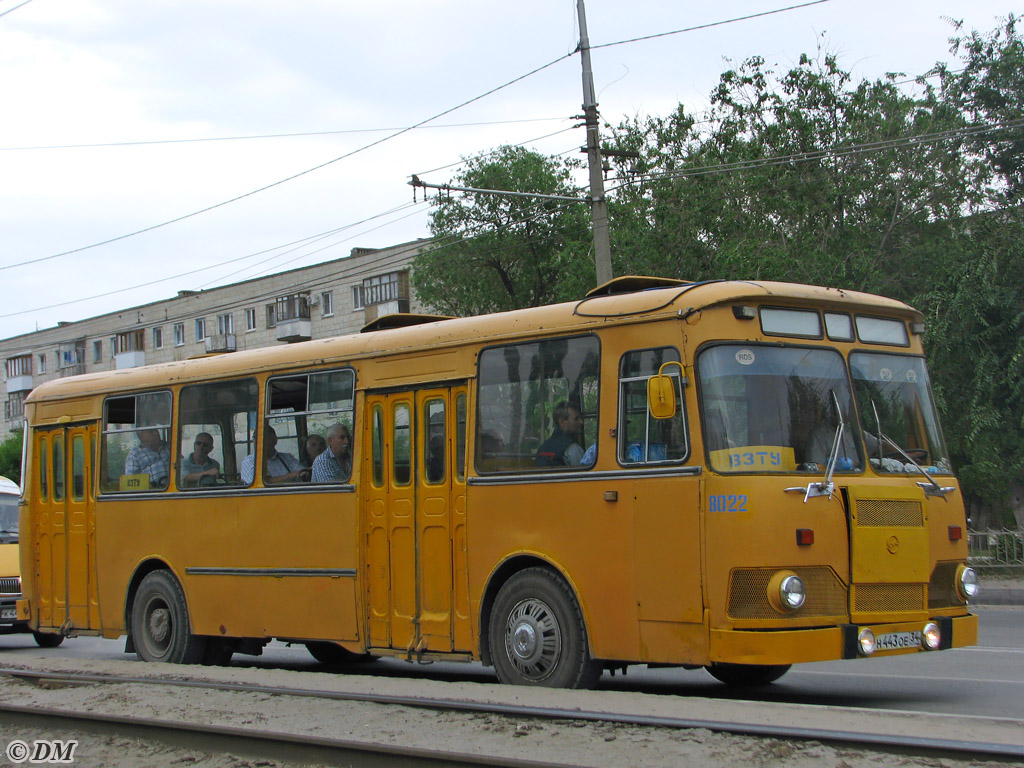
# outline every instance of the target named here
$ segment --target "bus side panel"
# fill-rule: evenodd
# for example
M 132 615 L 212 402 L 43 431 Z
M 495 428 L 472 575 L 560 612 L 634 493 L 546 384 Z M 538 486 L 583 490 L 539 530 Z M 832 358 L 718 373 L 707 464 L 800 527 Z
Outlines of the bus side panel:
M 301 488 L 276 494 L 224 496 L 188 494 L 188 503 L 181 503 L 185 494 L 166 494 L 139 502 L 111 500 L 101 501 L 97 529 L 97 561 L 104 628 L 124 627 L 123 611 L 131 577 L 142 562 L 153 557 L 166 562 L 184 584 L 194 634 L 236 637 L 286 637 L 355 641 L 359 639 L 355 583 L 358 561 L 355 533 L 355 493 L 302 493 Z
M 468 544 L 471 598 L 474 607 L 479 607 L 488 577 L 503 561 L 518 554 L 531 554 L 552 564 L 564 573 L 578 596 L 590 636 L 591 652 L 596 657 L 610 659 L 638 659 L 640 654 L 637 620 L 635 575 L 632 570 L 634 535 L 630 512 L 628 480 L 535 483 L 530 485 L 473 486 L 469 490 Z M 620 502 L 604 501 L 604 491 L 617 491 Z

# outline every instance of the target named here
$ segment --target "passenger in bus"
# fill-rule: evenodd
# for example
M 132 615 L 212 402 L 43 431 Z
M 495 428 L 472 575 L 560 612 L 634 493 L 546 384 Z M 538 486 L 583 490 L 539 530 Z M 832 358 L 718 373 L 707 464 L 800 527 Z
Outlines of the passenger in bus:
M 151 488 L 166 487 L 168 481 L 170 469 L 170 452 L 168 444 L 164 442 L 158 429 L 143 429 L 138 434 L 140 443 L 130 451 L 125 460 L 124 472 L 128 475 L 149 474 Z
M 563 401 L 556 406 L 553 413 L 555 428 L 552 434 L 539 448 L 536 455 L 535 464 L 539 467 L 564 466 L 576 466 L 581 464 L 584 453 L 582 444 L 583 420 L 582 414 L 578 407 Z
M 344 482 L 348 480 L 351 474 L 352 465 L 351 448 L 351 438 L 348 428 L 343 424 L 336 424 L 327 432 L 327 449 L 314 460 L 312 468 L 312 483 Z
M 305 445 L 306 452 L 308 456 L 310 464 L 321 454 L 327 449 L 327 443 L 323 436 L 316 434 L 310 434 L 307 439 Z
M 302 467 L 300 461 L 290 454 L 275 451 L 278 438 L 275 430 L 268 425 L 264 430 L 263 455 L 263 479 L 265 483 L 271 484 L 303 481 L 308 478 L 310 469 Z M 255 454 L 249 454 L 243 459 L 240 469 L 241 478 L 244 484 L 250 484 L 254 481 L 255 469 Z
M 194 451 L 182 459 L 181 466 L 181 487 L 215 486 L 220 474 L 220 467 L 219 462 L 209 456 L 214 444 L 212 435 L 206 432 L 200 432 L 196 437 L 194 443 Z

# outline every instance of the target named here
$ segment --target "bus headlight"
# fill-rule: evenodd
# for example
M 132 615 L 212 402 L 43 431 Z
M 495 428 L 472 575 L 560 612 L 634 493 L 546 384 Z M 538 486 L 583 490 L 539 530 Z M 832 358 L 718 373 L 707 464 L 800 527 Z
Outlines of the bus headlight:
M 864 656 L 870 656 L 876 651 L 876 639 L 872 629 L 866 628 L 860 631 L 858 635 L 858 648 L 860 653 Z
M 775 574 L 770 581 L 767 588 L 767 596 L 772 607 L 780 613 L 790 613 L 796 611 L 804 604 L 806 597 L 806 592 L 804 583 L 796 574 L 790 571 L 780 571 Z
M 935 650 L 939 648 L 941 640 L 941 633 L 938 625 L 934 623 L 930 622 L 924 626 L 922 634 L 922 644 L 926 650 Z
M 974 569 L 961 564 L 957 569 L 956 580 L 956 584 L 957 590 L 960 596 L 965 602 L 973 599 L 977 596 L 979 589 L 979 583 L 977 575 Z

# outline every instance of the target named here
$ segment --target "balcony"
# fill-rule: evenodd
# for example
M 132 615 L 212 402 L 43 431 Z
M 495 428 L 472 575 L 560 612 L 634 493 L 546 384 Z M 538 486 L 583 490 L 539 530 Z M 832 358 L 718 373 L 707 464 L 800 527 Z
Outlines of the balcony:
M 141 350 L 136 351 L 128 351 L 115 354 L 115 368 L 118 370 L 144 366 L 146 364 L 145 359 L 145 352 Z
M 17 392 L 25 392 L 30 391 L 33 387 L 31 373 L 24 375 L 20 375 L 7 378 L 6 385 L 6 390 L 8 393 Z
M 397 314 L 408 313 L 410 309 L 410 303 L 408 299 L 400 298 L 366 306 L 364 311 L 366 323 L 370 323 L 380 318 L 388 315 Z
M 278 320 L 276 328 L 276 337 L 278 341 L 286 342 L 290 343 L 294 342 L 310 340 L 312 337 L 312 324 L 310 318 L 295 318 L 286 320 Z
M 216 354 L 232 352 L 236 351 L 236 338 L 235 334 L 214 334 L 209 336 L 205 340 L 205 349 L 207 354 Z

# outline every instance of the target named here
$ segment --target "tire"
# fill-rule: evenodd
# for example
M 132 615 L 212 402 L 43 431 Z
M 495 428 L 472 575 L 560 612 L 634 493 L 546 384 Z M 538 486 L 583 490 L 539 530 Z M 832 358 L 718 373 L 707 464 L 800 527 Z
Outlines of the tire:
M 780 678 L 789 671 L 792 665 L 753 665 L 720 663 L 711 665 L 705 668 L 711 675 L 723 683 L 735 687 L 753 687 L 771 684 Z
M 490 616 L 488 635 L 495 670 L 500 681 L 509 684 L 565 688 L 593 688 L 602 672 L 602 665 L 590 658 L 585 625 L 579 604 L 566 582 L 551 571 L 541 568 L 529 568 L 514 575 L 499 591 Z
M 131 625 L 133 639 L 137 654 L 143 661 L 191 664 L 199 663 L 203 659 L 207 638 L 191 634 L 189 618 L 184 592 L 179 582 L 168 570 L 157 570 L 144 577 L 134 598 Z
M 60 634 L 44 633 L 32 631 L 32 634 L 39 647 L 46 648 L 54 648 L 60 646 L 64 640 L 64 636 Z
M 357 663 L 373 661 L 377 658 L 369 654 L 352 652 L 334 643 L 321 641 L 305 643 L 307 649 L 315 659 L 325 665 L 333 667 L 342 667 Z

